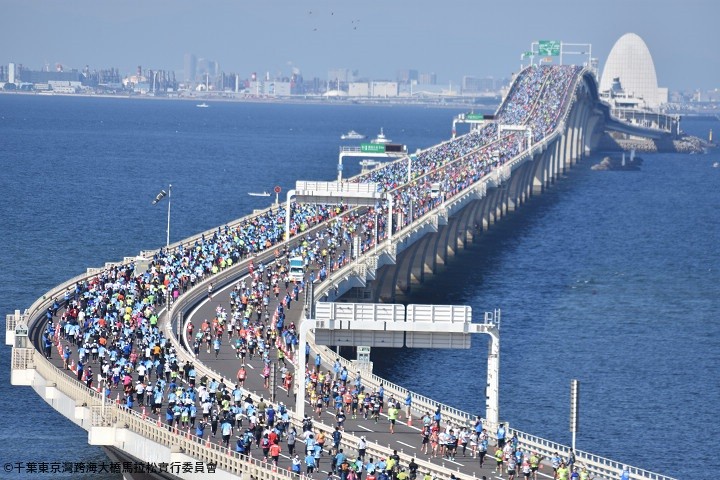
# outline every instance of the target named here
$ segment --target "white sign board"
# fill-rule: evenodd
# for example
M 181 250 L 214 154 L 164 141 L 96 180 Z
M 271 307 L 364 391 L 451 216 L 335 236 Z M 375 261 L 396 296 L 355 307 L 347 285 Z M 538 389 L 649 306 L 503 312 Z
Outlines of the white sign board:
M 438 322 L 461 323 L 469 323 L 472 319 L 472 309 L 470 306 L 448 305 L 428 305 L 412 304 L 407 306 L 407 322 Z
M 21 336 L 27 337 L 28 335 L 29 330 L 27 325 L 22 323 L 20 323 L 16 325 L 15 332 L 16 337 Z

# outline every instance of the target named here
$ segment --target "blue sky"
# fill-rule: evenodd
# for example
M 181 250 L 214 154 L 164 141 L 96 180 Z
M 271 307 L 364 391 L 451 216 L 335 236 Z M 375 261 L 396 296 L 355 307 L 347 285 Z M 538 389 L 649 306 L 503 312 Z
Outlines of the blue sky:
M 590 43 L 601 67 L 614 43 L 623 33 L 635 32 L 645 40 L 654 59 L 659 85 L 675 90 L 720 88 L 720 28 L 720 3 L 713 0 L 599 0 L 488 1 L 482 0 L 409 1 L 391 0 L 175 0 L 127 0 L 112 2 L 97 0 L 54 1 L 28 0 L 3 0 L 0 6 L 0 63 L 19 62 L 34 70 L 59 63 L 76 69 L 88 64 L 92 68 L 118 67 L 124 73 L 133 72 L 136 67 L 175 70 L 180 78 L 185 52 L 217 61 L 223 70 L 247 76 L 252 72 L 289 74 L 293 66 L 300 69 L 304 76 L 325 78 L 330 67 L 357 69 L 363 77 L 394 79 L 398 69 L 414 68 L 422 72 L 436 72 L 439 83 L 458 82 L 464 75 L 508 77 L 520 67 L 520 55 L 533 40 L 550 39 L 573 43 Z

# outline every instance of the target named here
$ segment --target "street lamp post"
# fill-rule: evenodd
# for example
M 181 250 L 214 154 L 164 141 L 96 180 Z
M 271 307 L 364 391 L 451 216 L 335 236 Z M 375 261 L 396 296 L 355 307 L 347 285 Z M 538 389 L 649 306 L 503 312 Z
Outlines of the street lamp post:
M 378 232 L 378 218 L 379 220 L 377 208 L 375 211 L 374 230 L 374 244 L 373 246 L 375 254 L 377 254 Z
M 166 245 L 166 256 L 168 257 L 170 240 L 171 198 L 172 184 L 169 184 L 168 191 L 162 190 L 151 203 L 154 205 L 160 202 L 166 195 L 168 199 L 167 214 Z M 169 268 L 166 274 L 168 277 L 168 283 L 166 287 L 166 308 L 169 321 L 170 317 L 170 287 Z M 180 326 L 178 326 L 178 341 L 180 338 Z
M 170 240 L 170 224 L 171 200 L 171 196 L 172 186 L 173 185 L 169 184 L 168 191 L 168 197 L 167 218 L 166 250 L 167 250 L 169 246 Z

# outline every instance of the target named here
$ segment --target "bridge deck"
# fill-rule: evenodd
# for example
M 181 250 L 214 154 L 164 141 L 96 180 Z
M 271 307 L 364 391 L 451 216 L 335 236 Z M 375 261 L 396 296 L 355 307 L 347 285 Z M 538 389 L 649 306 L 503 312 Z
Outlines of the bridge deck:
M 421 416 L 424 412 L 412 411 L 412 422 L 409 426 L 405 415 L 404 399 L 395 399 L 402 404 L 402 413 L 395 427 L 395 434 L 389 432 L 390 423 L 384 411 L 381 415 L 378 424 L 370 418 L 365 419 L 360 415 L 354 420 L 350 414 L 345 421 L 344 432 L 357 436 L 365 436 L 369 441 L 397 451 L 400 456 L 402 465 L 406 466 L 412 458 L 425 460 L 443 468 L 477 477 L 500 478 L 495 472 L 496 463 L 492 457 L 495 448 L 489 447 L 482 468 L 477 458 L 473 458 L 469 444 L 464 455 L 460 446 L 454 459 L 433 456 L 421 453 L 422 438 L 420 434 Z M 218 357 L 211 347 L 209 354 L 203 344 L 196 360 L 222 375 L 231 391 L 236 382 L 236 374 L 242 362 L 237 358 L 225 333 Z M 213 320 L 217 306 L 230 311 L 229 293 L 237 282 L 234 282 L 213 293 L 213 299 L 204 298 L 195 310 L 186 317 L 186 322 L 193 322 L 196 332 L 204 319 Z M 271 391 L 265 387 L 262 375 L 263 362 L 260 356 L 256 355 L 251 361 L 248 357 L 245 362 L 248 373 L 243 390 L 263 398 L 270 404 Z M 294 393 L 286 390 L 278 378 L 275 407 L 281 402 L 293 411 L 296 400 Z M 313 421 L 335 426 L 335 412 L 325 409 L 318 417 L 306 398 L 306 408 Z M 302 292 L 298 302 L 291 302 L 291 309 L 286 309 L 286 324 L 299 324 L 304 298 Z M 320 462 L 321 472 L 328 472 L 330 465 L 330 449 L 333 439 L 328 439 Z M 287 446 L 283 441 L 279 466 L 284 469 L 289 468 L 291 464 Z M 203 441 L 221 445 L 222 437 L 219 431 L 213 436 L 208 425 Z M 122 384 L 111 391 L 110 400 L 123 400 Z M 165 411 L 168 405 L 165 401 L 159 415 L 152 415 L 150 420 L 165 423 Z M 50 361 L 62 369 L 63 362 L 55 347 Z M 331 371 L 333 359 L 323 358 L 323 371 Z M 96 377 L 100 369 L 99 361 L 90 361 L 85 364 L 91 366 Z M 254 444 L 251 453 L 254 458 L 262 458 L 262 451 Z M 287 366 L 294 374 L 296 359 L 288 356 Z M 295 451 L 302 452 L 305 447 L 299 438 Z M 271 296 L 270 311 L 275 310 L 278 302 Z M 239 432 L 235 429 L 229 446 L 234 449 L 235 437 Z M 275 362 L 276 349 L 272 347 L 270 357 Z M 140 412 L 144 406 L 135 404 L 133 410 Z M 198 401 L 198 421 L 203 414 Z M 314 367 L 314 354 L 311 354 L 309 364 Z M 76 364 L 78 355 L 74 354 L 70 357 Z M 179 434 L 188 435 L 188 430 L 181 429 Z M 77 377 L 72 371 L 66 371 L 69 376 Z M 194 436 L 196 429 L 190 428 L 189 433 Z M 150 417 L 150 407 L 145 407 L 145 411 Z M 244 419 L 242 430 L 249 424 Z M 151 379 L 155 382 L 156 378 L 153 372 Z M 545 465 L 545 471 L 552 471 Z
M 398 450 L 405 465 L 411 457 L 423 458 L 419 455 L 421 439 L 417 426 L 398 425 L 396 433 L 390 435 L 388 421 L 384 418 L 378 425 L 371 421 L 348 418 L 345 425 L 346 432 L 366 436 L 373 442 Z M 448 192 L 454 195 L 468 185 L 465 179 L 468 172 L 462 169 L 467 167 L 473 179 L 478 178 L 490 171 L 492 163 L 487 150 L 484 157 L 468 153 L 462 154 L 467 157 L 456 165 L 450 164 L 440 167 L 446 163 L 444 159 L 431 159 L 426 167 L 430 173 L 424 173 L 428 182 L 451 177 L 459 181 L 458 186 L 448 186 Z M 216 360 L 214 354 L 201 350 L 198 361 L 211 368 L 226 378 L 234 380 L 238 365 L 238 361 L 226 342 Z M 428 459 L 433 463 L 464 474 L 478 476 L 486 475 L 491 478 L 496 476 L 488 463 L 482 470 L 477 460 L 460 456 L 455 459 Z M 216 292 L 213 301 L 205 302 L 192 318 L 197 328 L 203 318 L 212 318 L 216 307 L 222 304 L 229 311 L 227 291 Z M 246 386 L 247 390 L 266 396 L 270 393 L 265 388 L 260 377 L 261 366 L 259 358 L 251 361 L 251 373 Z M 503 158 L 503 162 L 521 153 L 520 148 L 506 138 L 504 143 L 499 144 L 508 158 Z M 300 318 L 300 304 L 296 302 L 288 312 L 287 324 L 293 322 L 298 323 Z M 419 191 L 417 186 L 407 192 L 407 198 L 425 197 L 433 198 L 426 184 L 424 191 Z M 550 113 L 543 110 L 545 104 L 537 100 L 533 105 L 533 111 L 537 107 L 537 117 L 543 119 Z M 553 93 L 561 104 L 567 104 L 563 91 Z M 320 419 L 327 423 L 332 423 L 333 419 L 328 413 L 322 413 Z M 535 89 L 539 99 L 546 86 L 544 82 Z M 286 404 L 294 405 L 293 397 L 285 393 Z M 56 365 L 61 362 L 55 351 L 53 357 Z M 508 116 L 508 121 L 515 119 L 516 115 L 511 112 Z M 219 436 L 209 440 L 213 443 L 219 443 Z M 281 464 L 284 469 L 289 459 L 285 458 Z M 325 458 L 320 464 L 326 467 L 329 462 Z M 544 131 L 533 124 L 533 131 Z M 349 245 L 342 245 L 339 250 L 346 248 L 349 252 Z M 282 391 L 277 401 L 284 401 Z M 96 361 L 93 368 L 99 371 L 99 366 Z M 540 83 L 528 81 L 530 86 Z M 113 398 L 118 392 L 114 390 L 111 394 Z M 271 312 L 275 305 L 270 305 Z M 160 418 L 164 418 L 163 410 Z M 273 351 L 270 358 L 274 358 Z M 549 86 L 548 91 L 553 92 Z

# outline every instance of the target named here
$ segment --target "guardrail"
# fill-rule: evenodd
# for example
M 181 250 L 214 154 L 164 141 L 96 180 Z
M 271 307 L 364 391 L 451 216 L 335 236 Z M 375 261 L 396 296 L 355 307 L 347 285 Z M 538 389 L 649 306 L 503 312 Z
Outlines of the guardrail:
M 70 378 L 51 364 L 36 350 L 30 350 L 33 354 L 29 355 L 27 349 L 13 349 L 12 368 L 34 368 L 43 375 L 56 381 L 57 388 L 70 397 L 85 401 L 96 410 L 99 394 Z M 154 430 L 151 423 L 146 421 L 137 422 L 137 416 L 128 411 L 116 406 L 106 406 L 114 415 L 121 416 L 127 420 L 123 424 L 153 436 L 168 445 L 182 443 L 192 455 L 207 461 L 213 461 L 218 456 L 206 453 L 207 447 L 199 448 L 199 442 L 189 443 L 175 434 L 172 439 L 165 434 Z M 74 288 L 75 284 L 95 276 L 101 269 L 90 269 L 85 273 L 77 276 L 55 287 L 39 298 L 21 316 L 22 321 L 34 320 L 50 306 L 55 298 Z M 449 419 L 456 425 L 472 425 L 476 416 L 412 392 L 413 410 L 422 413 L 440 408 L 444 418 Z M 202 282 L 182 296 L 171 308 L 171 315 L 177 310 L 204 295 L 206 285 L 211 281 L 224 285 L 234 280 L 247 266 L 247 261 L 243 261 Z M 511 433 L 517 434 L 521 442 L 521 447 L 548 453 L 555 452 L 568 453 L 570 448 L 544 439 L 511 429 Z M 602 475 L 617 475 L 623 464 L 585 452 L 576 452 L 578 460 L 592 467 L 595 472 Z M 374 374 L 365 379 L 372 386 L 378 387 L 381 383 L 388 394 L 402 400 L 409 391 Z M 632 477 L 656 480 L 674 480 L 669 477 L 632 467 L 631 471 Z M 276 474 L 267 470 L 267 464 L 259 465 L 255 478 L 262 479 L 287 478 L 287 475 Z M 552 135 L 560 134 L 564 127 L 575 100 L 573 95 L 563 117 Z M 205 235 L 210 235 L 219 229 L 214 228 L 194 236 L 172 244 L 171 248 L 182 244 L 191 243 Z M 415 227 L 420 223 L 428 222 L 428 215 L 434 216 L 436 212 L 432 210 L 402 229 L 399 233 Z M 269 208 L 229 223 L 225 226 L 233 227 L 248 219 L 267 212 L 274 207 Z M 338 276 L 350 273 L 360 259 L 350 263 L 332 274 Z M 195 365 L 197 372 L 210 376 L 222 376 L 199 363 Z M 234 456 L 225 453 L 224 462 L 217 461 L 218 466 L 225 465 L 230 469 L 235 468 L 234 464 L 228 464 Z M 333 358 L 337 356 L 326 347 L 315 347 L 326 358 Z M 372 269 L 373 261 L 377 262 L 377 257 L 366 252 L 364 262 Z M 456 195 L 483 182 L 487 182 L 491 173 L 460 191 Z M 178 348 L 179 355 L 184 357 L 184 361 L 192 360 L 183 348 Z M 372 446 L 377 449 L 376 455 L 389 455 L 388 451 L 379 446 Z M 331 282 L 324 282 L 318 296 L 331 287 Z M 269 250 L 258 255 L 256 259 L 270 258 L 271 254 Z M 14 315 L 12 320 L 7 323 L 6 330 L 15 329 Z M 166 320 L 165 327 L 174 338 L 171 322 Z M 157 253 L 160 250 L 143 251 L 143 256 Z M 341 358 L 341 363 L 352 368 L 351 362 Z M 570 91 L 577 87 L 579 75 Z M 172 436 L 165 428 L 154 426 Z M 106 263 L 106 266 L 122 264 L 118 263 Z M 220 447 L 208 451 L 219 450 L 228 451 Z M 103 417 L 102 424 L 107 423 L 107 419 Z M 519 157 L 527 153 L 521 152 Z M 313 228 L 321 228 L 321 224 Z
M 91 427 L 115 427 L 127 429 L 159 444 L 170 448 L 208 464 L 213 463 L 220 469 L 236 475 L 249 474 L 258 479 L 274 480 L 297 479 L 296 475 L 281 469 L 272 469 L 270 464 L 251 457 L 244 459 L 230 449 L 211 443 L 209 447 L 205 442 L 200 443 L 195 435 L 188 435 L 181 430 L 172 433 L 165 425 L 158 425 L 156 421 L 148 417 L 144 418 L 140 412 L 133 411 L 109 401 L 103 405 L 101 394 L 70 378 L 53 365 L 39 352 L 33 349 L 26 349 L 31 351 L 36 372 L 44 378 L 51 379 L 58 391 L 75 400 L 77 404 L 87 407 L 90 411 Z
M 172 319 L 166 319 L 162 325 L 167 335 L 173 342 L 177 342 L 172 327 L 172 322 L 175 318 L 177 313 L 184 311 L 197 303 L 205 294 L 205 289 L 199 284 L 180 298 L 172 308 Z M 198 379 L 204 376 L 218 379 L 224 376 L 220 373 L 215 371 L 200 362 L 192 356 L 184 348 L 180 347 L 177 352 L 179 359 L 184 362 L 193 361 Z M 416 459 L 416 463 L 423 469 L 435 475 L 446 477 L 452 472 L 457 477 L 464 480 L 472 479 L 473 476 L 461 473 L 444 466 L 439 466 L 423 460 Z M 372 443 L 372 439 L 368 438 L 367 454 L 376 458 L 387 457 L 394 452 L 391 448 Z M 341 444 L 346 452 L 357 452 L 357 445 L 360 439 L 344 431 Z M 321 430 L 330 436 L 334 428 L 330 425 L 314 422 L 314 428 Z M 302 431 L 302 419 L 292 416 L 291 421 L 298 431 Z M 257 401 L 262 395 L 244 390 Z M 304 399 L 297 399 L 297 401 L 304 401 Z
M 387 395 L 393 396 L 402 402 L 407 394 L 411 393 L 413 401 L 412 408 L 420 413 L 431 412 L 440 409 L 444 419 L 449 419 L 452 425 L 472 427 L 477 416 L 412 392 L 401 386 L 392 383 L 372 373 L 369 377 L 363 376 L 364 382 L 377 389 L 381 384 Z M 587 452 L 579 450 L 575 452 L 578 462 L 585 464 L 593 474 L 615 477 L 621 473 L 623 467 L 628 467 L 632 478 L 639 478 L 655 480 L 674 480 L 670 477 L 634 467 Z M 551 457 L 556 451 L 566 456 L 570 453 L 570 447 L 510 428 L 510 435 L 517 435 L 521 448 L 527 451 L 536 451 L 546 457 Z M 338 355 L 328 347 L 313 344 L 313 349 L 324 358 L 338 358 L 341 364 L 350 371 L 356 367 L 352 362 Z M 407 236 L 402 234 L 428 221 L 427 216 L 436 214 L 435 208 L 394 234 L 399 241 Z M 575 102 L 574 94 L 568 103 L 562 120 L 551 134 L 552 138 L 549 143 L 562 134 L 560 127 L 564 128 L 568 117 Z M 362 261 L 364 257 L 372 254 L 370 250 L 352 262 L 332 274 L 342 278 L 351 273 L 354 263 Z M 332 282 L 324 282 L 316 288 L 315 294 L 320 298 L 333 287 Z M 463 191 L 473 188 L 480 184 L 487 184 L 495 169 L 484 177 L 467 187 Z M 582 73 L 575 78 L 574 83 L 565 93 L 577 90 Z M 503 167 L 527 154 L 521 151 L 515 158 L 505 163 Z M 378 245 L 377 253 L 382 253 L 387 246 L 385 241 L 382 246 Z M 373 251 L 372 255 L 377 262 L 377 256 Z M 309 338 L 314 338 L 311 332 Z M 455 195 L 461 195 L 461 191 Z M 495 433 L 489 432 L 491 436 Z

